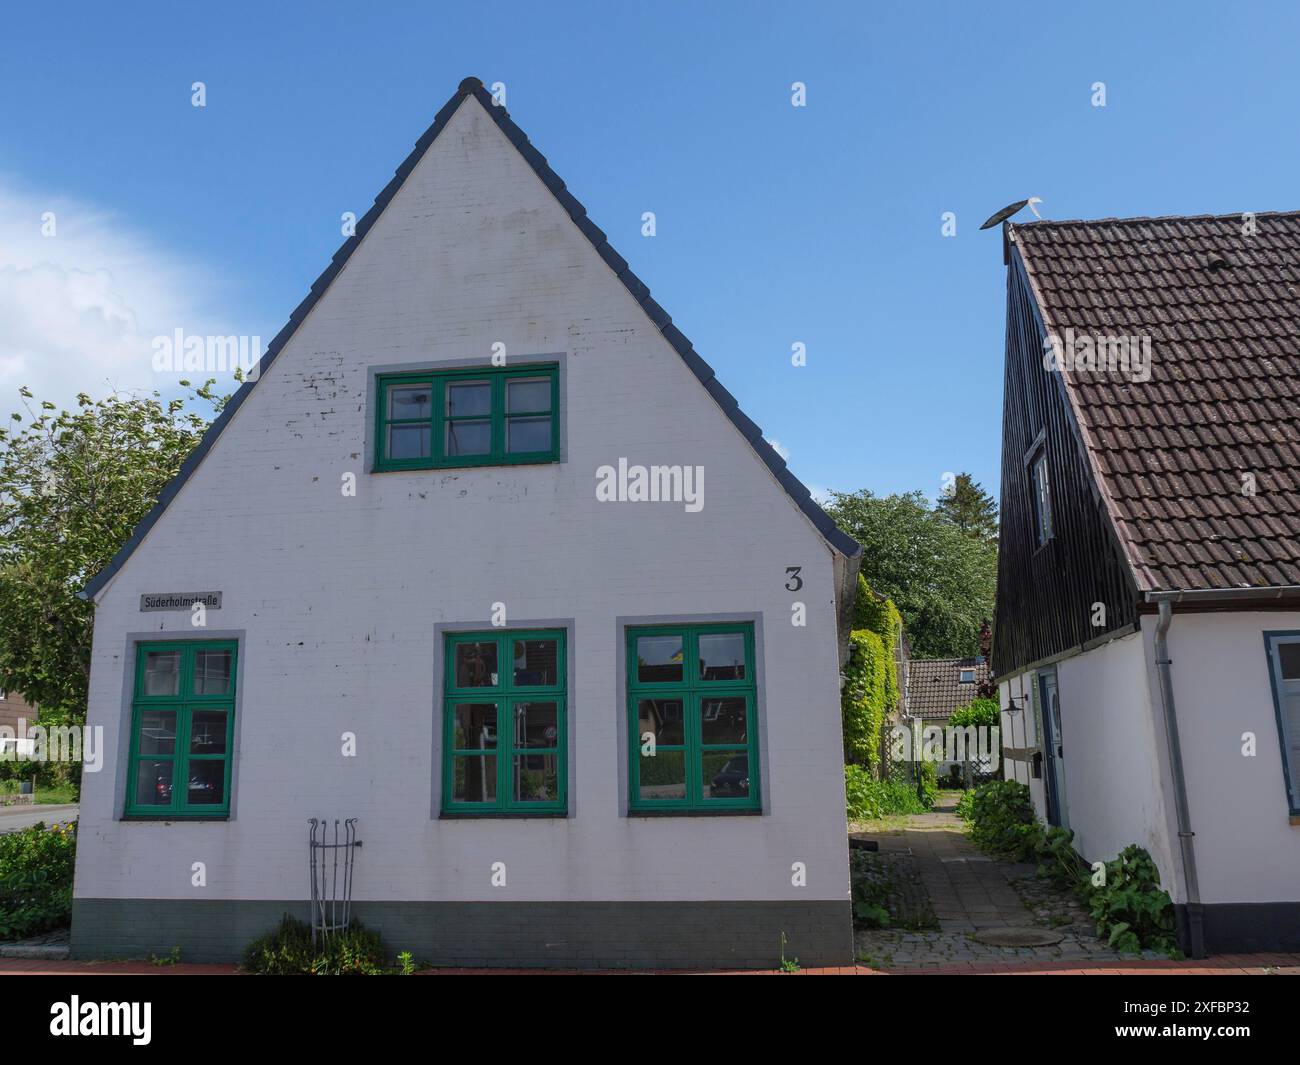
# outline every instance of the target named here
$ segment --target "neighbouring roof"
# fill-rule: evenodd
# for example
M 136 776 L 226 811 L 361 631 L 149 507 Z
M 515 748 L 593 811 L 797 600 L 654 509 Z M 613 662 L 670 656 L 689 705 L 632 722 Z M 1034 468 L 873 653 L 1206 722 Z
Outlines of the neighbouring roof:
M 94 597 L 123 565 L 197 467 L 225 427 L 337 275 L 461 104 L 471 97 L 477 100 L 571 217 L 590 243 L 635 299 L 789 495 L 832 548 L 849 558 L 859 555 L 861 546 L 834 523 L 764 437 L 761 429 L 741 411 L 735 398 L 719 383 L 713 371 L 663 309 L 650 297 L 650 291 L 609 243 L 604 232 L 591 222 L 582 206 L 503 107 L 495 105 L 479 78 L 467 77 L 444 106 L 364 216 L 356 223 L 355 234 L 345 241 L 276 337 L 270 342 L 253 378 L 238 390 L 129 539 L 106 566 L 91 579 L 80 594 L 84 598 Z
M 908 712 L 913 716 L 925 719 L 947 719 L 955 711 L 977 697 L 978 685 L 989 678 L 988 662 L 980 658 L 912 659 L 908 666 Z M 973 671 L 974 680 L 963 684 L 960 679 L 963 671 Z
M 1048 333 L 1151 337 L 1151 379 L 1143 384 L 1123 374 L 1095 371 L 1064 372 L 1062 379 L 1103 499 L 1141 591 L 1300 585 L 1300 212 L 1254 214 L 1255 233 L 1248 234 L 1250 216 L 1234 215 L 1040 222 L 1009 226 L 1008 236 L 1019 252 Z
M 21 695 L 11 692 L 0 692 L 0 725 L 15 729 L 20 718 L 25 720 L 29 725 L 35 723 L 38 715 L 37 709 L 26 702 Z

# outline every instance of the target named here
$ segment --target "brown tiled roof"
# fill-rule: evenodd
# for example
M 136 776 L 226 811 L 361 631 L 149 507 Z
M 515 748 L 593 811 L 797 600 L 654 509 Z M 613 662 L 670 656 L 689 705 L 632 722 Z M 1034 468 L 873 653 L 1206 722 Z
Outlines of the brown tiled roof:
M 1300 212 L 1255 214 L 1256 233 L 1247 236 L 1244 215 L 1030 223 L 1010 227 L 1048 331 L 1151 337 L 1151 379 L 1143 384 L 1124 374 L 1093 370 L 1063 373 L 1066 389 L 1106 505 L 1141 590 L 1280 586 L 1300 584 L 1300 243 Z M 1255 495 L 1242 490 L 1253 474 Z
M 988 679 L 988 662 L 975 658 L 948 658 L 944 659 L 912 659 L 909 664 L 908 697 L 908 711 L 913 716 L 929 719 L 946 719 L 956 710 L 977 697 L 977 684 Z M 964 669 L 974 669 L 976 680 L 972 683 L 960 683 L 960 672 Z

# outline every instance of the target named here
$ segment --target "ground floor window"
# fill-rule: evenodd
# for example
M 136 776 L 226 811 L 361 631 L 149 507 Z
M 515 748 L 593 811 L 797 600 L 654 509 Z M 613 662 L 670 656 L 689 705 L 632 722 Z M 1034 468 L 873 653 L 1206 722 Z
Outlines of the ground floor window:
M 443 704 L 443 813 L 497 816 L 565 813 L 567 806 L 566 647 L 564 630 L 531 630 L 447 634 L 446 638 Z
M 1282 757 L 1282 766 L 1291 814 L 1300 814 L 1300 632 L 1265 632 Z
M 681 812 L 759 809 L 760 802 L 753 625 L 674 625 L 628 628 L 627 634 L 630 808 L 633 812 Z
M 182 817 L 223 817 L 229 814 L 235 699 L 237 647 L 235 641 L 170 641 L 138 644 L 133 692 L 130 765 L 125 812 L 127 816 L 166 819 Z

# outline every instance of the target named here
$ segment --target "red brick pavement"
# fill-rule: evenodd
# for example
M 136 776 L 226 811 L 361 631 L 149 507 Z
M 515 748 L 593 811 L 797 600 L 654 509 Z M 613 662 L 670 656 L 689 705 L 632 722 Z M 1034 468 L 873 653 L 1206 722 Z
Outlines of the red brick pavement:
M 978 961 L 883 971 L 862 966 L 806 969 L 796 975 L 1256 975 L 1277 974 L 1300 975 L 1300 954 L 1250 954 L 1222 956 L 1203 960 L 1136 960 L 1129 962 L 991 963 Z M 238 975 L 236 966 L 185 963 L 158 965 L 144 961 L 100 962 L 0 959 L 0 975 Z M 425 971 L 422 975 L 560 975 L 557 970 L 438 969 Z M 778 970 L 703 973 L 698 975 L 780 975 Z M 598 975 L 636 975 L 622 970 L 602 972 Z M 569 969 L 564 975 L 582 975 Z

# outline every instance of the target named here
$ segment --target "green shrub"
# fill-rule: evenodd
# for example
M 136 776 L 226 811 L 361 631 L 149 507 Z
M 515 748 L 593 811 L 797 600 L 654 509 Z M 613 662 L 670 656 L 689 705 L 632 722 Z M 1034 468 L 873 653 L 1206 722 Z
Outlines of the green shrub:
M 1041 835 L 1038 843 L 1039 875 L 1055 879 L 1064 886 L 1084 894 L 1088 889 L 1089 866 L 1073 848 L 1073 831 L 1057 826 L 1040 827 Z
M 265 975 L 380 975 L 384 973 L 384 954 L 380 937 L 354 921 L 347 930 L 331 934 L 321 947 L 313 945 L 310 926 L 286 914 L 277 929 L 252 943 L 245 952 L 243 966 L 248 972 Z
M 958 801 L 955 812 L 957 816 L 968 823 L 973 820 L 973 806 L 975 795 L 974 789 L 963 792 Z
M 948 723 L 952 726 L 963 728 L 973 726 L 977 727 L 1000 728 L 1001 714 L 998 701 L 994 699 L 976 699 L 959 708 L 951 716 Z
M 42 824 L 0 835 L 0 940 L 23 938 L 68 925 L 70 920 L 76 841 L 76 822 L 68 825 L 56 825 L 48 829 Z
M 891 601 L 877 598 L 859 575 L 849 642 L 849 659 L 845 666 L 842 688 L 842 719 L 846 761 L 863 764 L 875 770 L 879 766 L 881 734 L 889 714 L 898 706 L 899 698 L 895 658 L 902 627 L 901 617 Z
M 845 773 L 847 810 L 849 821 L 875 820 L 888 815 L 900 814 L 923 813 L 928 809 L 917 795 L 915 784 L 896 775 L 887 780 L 876 780 L 865 766 L 845 765 Z
M 972 839 L 982 850 L 1017 861 L 1031 861 L 1038 857 L 1042 829 L 1035 817 L 1028 787 L 1013 781 L 992 781 L 974 789 L 969 809 Z
M 1102 886 L 1093 887 L 1090 878 L 1084 878 L 1091 917 L 1096 921 L 1098 933 L 1114 949 L 1124 952 L 1137 952 L 1145 948 L 1171 953 L 1176 952 L 1174 907 L 1168 893 L 1160 888 L 1158 869 L 1147 851 L 1136 845 L 1129 845 L 1115 859 L 1105 864 L 1105 877 Z

